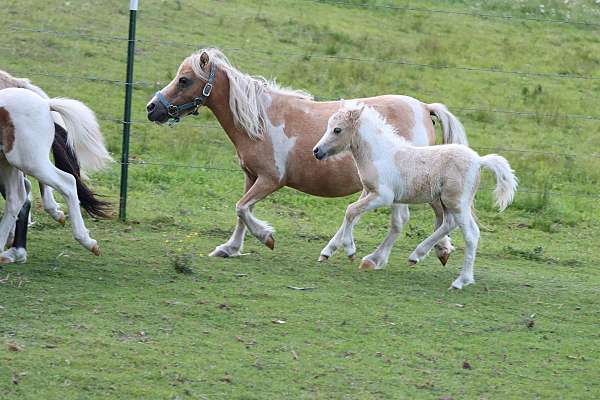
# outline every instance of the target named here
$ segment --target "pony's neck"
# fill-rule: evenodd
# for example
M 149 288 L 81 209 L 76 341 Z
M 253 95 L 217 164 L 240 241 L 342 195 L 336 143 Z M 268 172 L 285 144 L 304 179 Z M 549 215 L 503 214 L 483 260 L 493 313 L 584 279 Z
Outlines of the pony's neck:
M 241 129 L 237 127 L 230 106 L 230 96 L 229 79 L 226 73 L 219 69 L 212 92 L 206 103 L 206 107 L 210 109 L 226 133 L 230 140 L 236 148 L 243 143 L 248 141 L 249 139 L 248 135 Z

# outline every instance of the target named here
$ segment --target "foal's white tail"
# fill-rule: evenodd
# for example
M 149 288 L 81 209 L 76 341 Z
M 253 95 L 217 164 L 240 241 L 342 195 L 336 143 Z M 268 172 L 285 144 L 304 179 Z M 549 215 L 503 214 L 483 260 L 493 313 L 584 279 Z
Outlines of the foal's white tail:
M 63 118 L 68 137 L 68 143 L 75 152 L 82 168 L 87 171 L 94 171 L 102 168 L 109 162 L 113 161 L 105 147 L 101 133 L 94 112 L 82 103 L 76 100 L 61 98 L 54 98 L 48 100 L 51 111 L 57 112 Z
M 426 106 L 432 114 L 434 114 L 441 122 L 443 133 L 443 144 L 459 144 L 468 145 L 468 143 L 464 127 L 457 117 L 450 112 L 444 104 L 438 103 L 433 103 L 431 104 L 426 104 Z
M 480 164 L 494 173 L 496 177 L 496 187 L 494 191 L 494 195 L 496 200 L 495 204 L 501 212 L 512 202 L 518 185 L 518 180 L 506 159 L 496 154 L 492 154 L 480 157 Z

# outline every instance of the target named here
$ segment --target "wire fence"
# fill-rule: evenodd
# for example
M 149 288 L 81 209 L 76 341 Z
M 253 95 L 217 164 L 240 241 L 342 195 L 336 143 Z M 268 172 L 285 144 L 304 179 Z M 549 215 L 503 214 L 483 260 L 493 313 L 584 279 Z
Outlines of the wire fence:
M 548 79 L 571 79 L 589 81 L 599 81 L 600 76 L 533 71 L 510 70 L 494 67 L 459 65 L 429 64 L 404 60 L 369 58 L 339 55 L 330 55 L 311 52 L 302 53 L 298 52 L 279 51 L 275 54 L 268 50 L 234 47 L 224 47 L 225 51 L 255 54 L 271 57 L 275 55 L 286 58 L 297 57 L 308 63 L 313 60 L 358 62 L 372 64 L 386 64 L 422 68 L 444 69 L 472 73 L 476 72 Z M 586 22 L 512 16 L 508 15 L 497 15 L 485 13 L 430 9 L 416 7 L 352 3 L 347 1 L 327 0 L 304 0 L 302 2 L 326 5 L 333 5 L 403 12 L 441 14 L 486 18 L 558 24 L 570 24 L 597 28 L 600 24 Z M 450 108 L 456 111 L 467 113 L 475 112 L 497 114 L 520 118 L 559 119 L 598 122 L 600 117 L 596 115 L 548 113 L 534 111 L 508 110 L 494 107 L 486 108 L 457 105 Z M 28 33 L 103 42 L 127 42 L 129 38 L 116 34 L 106 34 L 88 33 L 84 31 L 65 31 L 19 26 L 11 26 L 6 29 L 13 33 Z M 579 154 L 575 153 L 513 148 L 502 146 L 492 147 L 472 146 L 477 150 L 509 152 L 533 156 L 596 160 L 600 159 L 600 153 Z M 26 76 L 41 76 L 55 79 L 85 81 L 97 84 L 128 85 L 127 81 L 95 76 L 83 76 L 37 71 L 11 71 L 16 74 Z M 169 168 L 181 168 L 232 173 L 239 173 L 239 169 L 221 166 L 172 163 L 135 159 L 130 159 L 126 164 L 138 166 L 157 166 Z M 199 44 L 157 39 L 135 39 L 135 42 L 169 47 L 200 48 Z M 566 196 L 598 200 L 600 196 L 583 193 L 566 193 L 520 188 L 520 192 L 538 195 Z M 134 120 L 126 122 L 121 119 L 102 115 L 99 120 L 116 123 L 133 125 L 153 124 L 146 120 Z M 145 88 L 158 88 L 159 84 L 140 80 L 130 84 L 136 87 Z M 186 124 L 186 126 L 206 129 L 221 128 L 217 123 Z M 340 98 L 324 97 L 314 97 L 320 101 L 334 101 Z
M 507 70 L 493 67 L 458 65 L 424 63 L 398 59 L 384 59 L 322 54 L 321 53 L 278 51 L 276 55 L 288 58 L 300 58 L 307 62 L 313 59 L 367 63 L 372 65 L 381 64 L 388 64 L 411 67 L 452 70 L 472 72 L 482 72 L 496 74 L 513 75 L 529 77 L 563 79 L 572 79 L 596 81 L 600 80 L 600 76 L 596 76 L 576 74 L 533 71 Z M 67 32 L 44 29 L 29 28 L 16 26 L 12 26 L 7 29 L 13 32 L 41 33 L 67 37 L 75 37 L 99 41 L 126 41 L 127 38 L 109 35 L 91 35 L 74 31 Z M 135 39 L 136 42 L 167 46 L 171 47 L 175 46 L 196 49 L 209 46 L 200 44 L 149 39 Z M 230 52 L 238 52 L 265 55 L 270 57 L 274 55 L 272 51 L 252 48 L 230 47 L 225 46 L 222 50 Z

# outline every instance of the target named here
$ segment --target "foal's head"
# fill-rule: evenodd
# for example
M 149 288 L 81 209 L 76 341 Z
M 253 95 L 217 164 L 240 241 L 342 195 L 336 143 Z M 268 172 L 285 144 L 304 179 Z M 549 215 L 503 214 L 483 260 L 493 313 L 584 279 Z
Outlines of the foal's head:
M 322 160 L 335 155 L 349 150 L 352 139 L 358 130 L 360 117 L 365 107 L 364 105 L 359 107 L 347 106 L 343 104 L 342 107 L 329 118 L 327 129 L 324 135 L 313 149 L 314 156 L 318 159 Z
M 213 65 L 206 50 L 198 53 L 193 54 L 184 60 L 180 66 L 174 79 L 166 86 L 155 94 L 146 107 L 148 120 L 162 124 L 166 122 L 170 119 L 178 120 L 187 115 L 197 113 L 198 108 L 206 102 L 210 94 L 214 80 L 210 83 L 211 67 L 213 73 L 217 73 Z

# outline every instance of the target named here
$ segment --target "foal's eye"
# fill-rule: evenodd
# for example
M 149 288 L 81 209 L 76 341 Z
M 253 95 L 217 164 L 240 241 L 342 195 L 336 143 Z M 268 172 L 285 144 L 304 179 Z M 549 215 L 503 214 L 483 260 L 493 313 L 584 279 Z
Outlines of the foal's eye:
M 189 83 L 189 79 L 185 77 L 181 77 L 179 80 L 179 84 L 182 86 L 184 86 L 188 84 Z
M 337 127 L 336 128 L 335 127 L 333 131 L 336 135 L 337 134 L 341 133 L 341 128 Z

